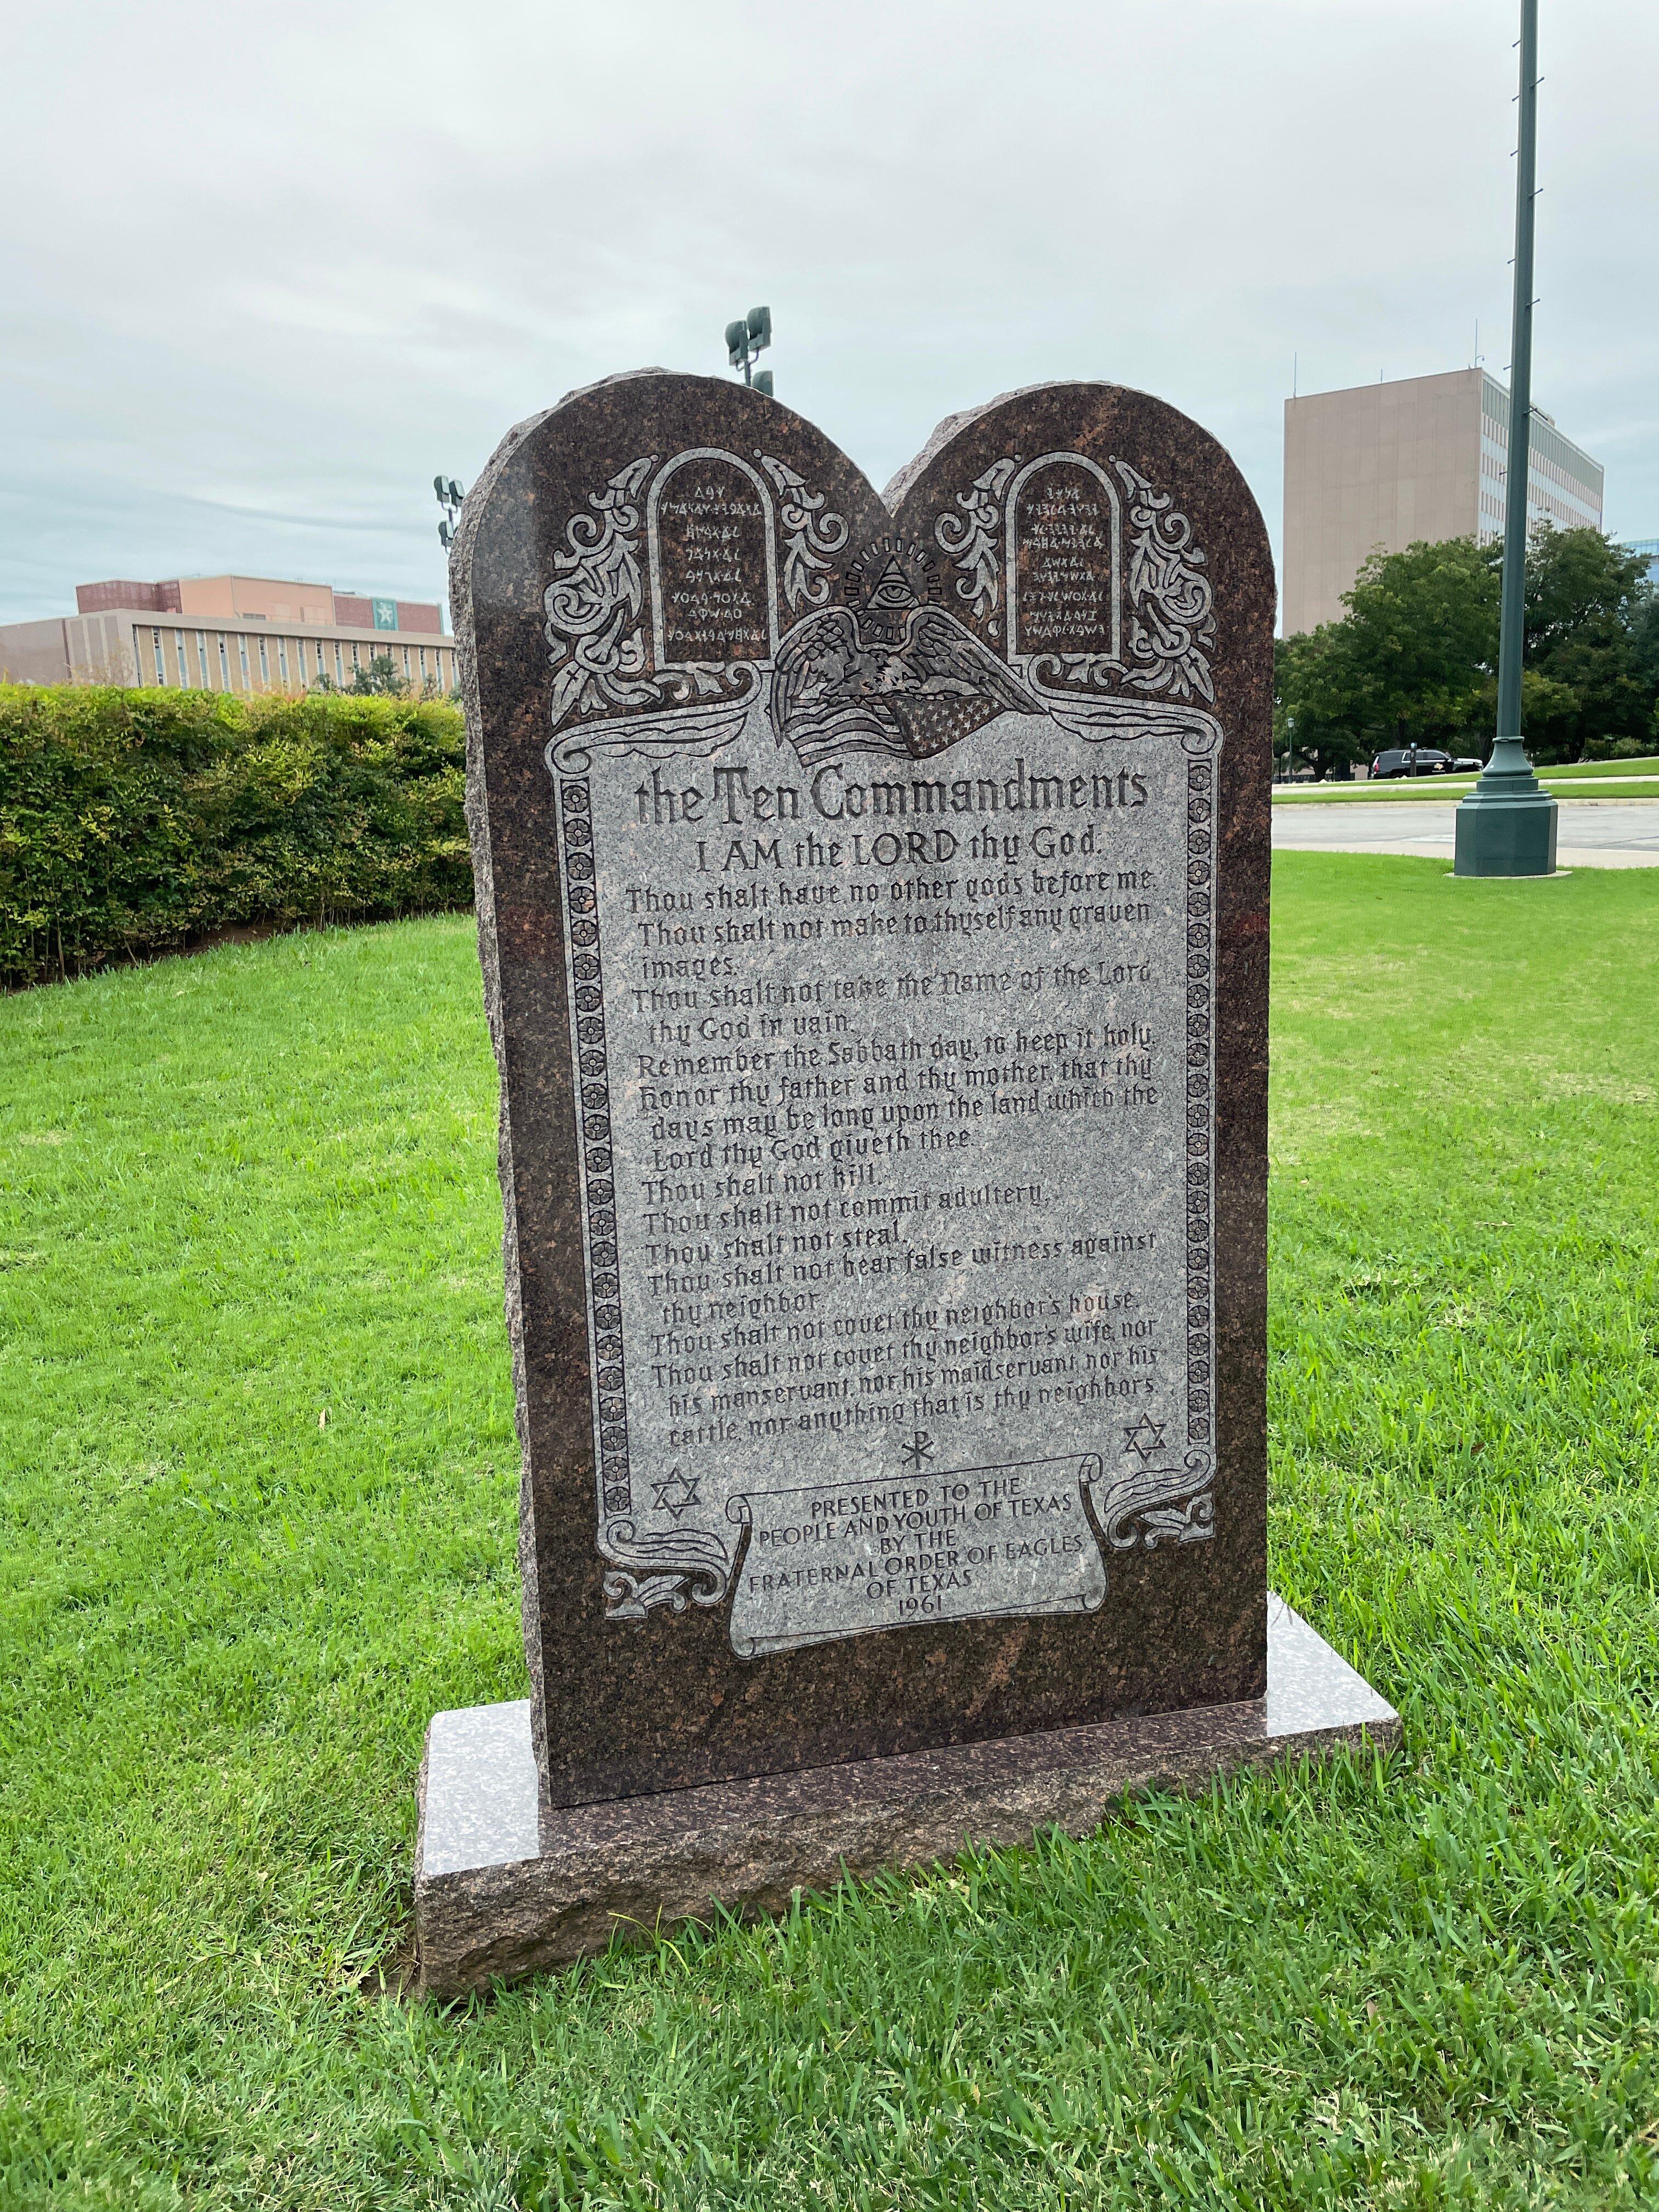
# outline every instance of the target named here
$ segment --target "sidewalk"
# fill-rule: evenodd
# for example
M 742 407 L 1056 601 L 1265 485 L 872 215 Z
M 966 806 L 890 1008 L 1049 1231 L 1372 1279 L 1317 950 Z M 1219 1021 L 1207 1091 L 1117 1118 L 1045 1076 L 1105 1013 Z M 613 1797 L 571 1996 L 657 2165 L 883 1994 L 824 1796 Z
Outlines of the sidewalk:
M 1273 810 L 1273 849 L 1392 854 L 1443 858 L 1449 864 L 1454 856 L 1455 805 L 1420 801 L 1364 805 L 1307 802 Z M 1659 799 L 1627 800 L 1559 799 L 1558 867 L 1659 867 Z

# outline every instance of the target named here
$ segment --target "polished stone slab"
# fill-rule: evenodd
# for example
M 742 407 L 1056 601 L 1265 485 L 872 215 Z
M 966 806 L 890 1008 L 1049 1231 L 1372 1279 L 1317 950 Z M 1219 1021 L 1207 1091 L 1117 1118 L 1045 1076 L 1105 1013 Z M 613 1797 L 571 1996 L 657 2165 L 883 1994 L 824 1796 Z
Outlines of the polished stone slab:
M 1081 1836 L 1097 1827 L 1126 1790 L 1200 1788 L 1218 1773 L 1359 1744 L 1391 1745 L 1400 1735 L 1400 1717 L 1289 1606 L 1270 1597 L 1266 1697 L 550 1811 L 539 1827 L 529 1700 L 437 1714 L 431 1724 L 422 1774 L 415 1897 L 422 1992 L 447 1997 L 602 1950 L 616 1933 L 644 1941 L 657 1929 L 708 1916 L 714 1904 L 743 1913 L 781 1911 L 797 1889 L 826 1890 L 842 1877 L 947 1860 L 966 1844 L 1019 1845 L 1048 1826 Z
M 884 494 L 812 423 L 741 384 L 653 370 L 605 380 L 511 431 L 467 496 L 452 565 L 484 997 L 500 1071 L 506 1308 L 522 1456 L 520 1544 L 532 1741 L 548 1812 L 1259 1698 L 1266 1682 L 1266 1204 L 1273 574 L 1265 525 L 1243 477 L 1214 438 L 1154 396 L 1101 383 L 1047 384 L 953 416 Z

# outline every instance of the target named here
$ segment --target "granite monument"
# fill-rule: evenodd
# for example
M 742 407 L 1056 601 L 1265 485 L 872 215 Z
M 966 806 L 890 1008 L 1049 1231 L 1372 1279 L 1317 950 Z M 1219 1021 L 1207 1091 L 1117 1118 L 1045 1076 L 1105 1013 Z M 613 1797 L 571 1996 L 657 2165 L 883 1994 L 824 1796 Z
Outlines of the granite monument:
M 416 1901 L 424 1985 L 448 1992 L 723 1903 L 760 1909 L 854 1869 L 1096 1822 L 1121 1790 L 1395 1728 L 1392 1712 L 1266 1589 L 1266 1105 L 1273 569 L 1260 514 L 1217 442 L 1158 399 L 1103 384 L 1043 386 L 951 418 L 882 496 L 823 434 L 781 404 L 735 384 L 653 371 L 607 380 L 512 432 L 466 501 L 453 568 L 485 994 L 500 1070 L 507 1301 L 523 1456 L 520 1547 L 530 1701 L 437 1717 L 423 1769 Z

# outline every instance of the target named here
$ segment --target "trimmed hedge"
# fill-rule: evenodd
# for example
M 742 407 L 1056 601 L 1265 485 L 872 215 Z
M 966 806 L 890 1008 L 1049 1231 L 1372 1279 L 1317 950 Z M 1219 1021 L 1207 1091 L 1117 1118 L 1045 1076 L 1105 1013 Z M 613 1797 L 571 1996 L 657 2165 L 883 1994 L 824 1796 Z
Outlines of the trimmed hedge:
M 464 817 L 464 732 L 459 711 L 447 703 L 346 696 L 252 698 L 171 690 L 0 685 L 0 979 L 13 985 L 83 972 L 114 957 L 155 954 L 234 926 L 379 918 L 468 905 L 473 887 Z

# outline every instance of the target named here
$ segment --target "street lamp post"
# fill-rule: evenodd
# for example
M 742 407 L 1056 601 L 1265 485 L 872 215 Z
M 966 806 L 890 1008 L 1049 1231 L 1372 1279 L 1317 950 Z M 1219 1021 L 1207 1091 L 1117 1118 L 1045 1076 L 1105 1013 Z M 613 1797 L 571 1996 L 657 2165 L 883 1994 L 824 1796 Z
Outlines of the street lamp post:
M 1493 752 L 1476 786 L 1460 804 L 1455 818 L 1455 874 L 1470 877 L 1548 877 L 1555 872 L 1558 806 L 1536 781 L 1522 738 L 1522 675 L 1529 448 L 1537 81 L 1537 0 L 1522 0 L 1519 129 L 1510 392 L 1497 721 Z
M 458 480 L 439 474 L 433 478 L 434 493 L 443 514 L 437 529 L 440 543 L 447 553 L 453 545 L 455 532 L 465 493 Z
M 770 371 L 754 373 L 752 364 L 761 352 L 769 347 L 772 338 L 772 319 L 769 307 L 752 307 L 745 319 L 734 320 L 726 326 L 725 336 L 730 366 L 742 367 L 746 384 L 768 397 L 773 397 L 773 376 Z
M 437 528 L 441 544 L 447 551 L 453 546 L 455 528 L 465 495 L 462 488 L 456 480 L 439 475 L 434 477 L 434 494 L 442 511 L 442 518 Z

